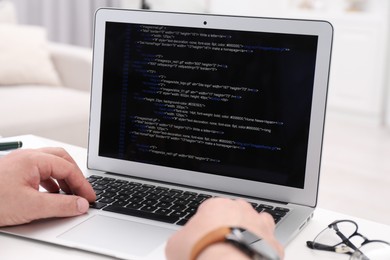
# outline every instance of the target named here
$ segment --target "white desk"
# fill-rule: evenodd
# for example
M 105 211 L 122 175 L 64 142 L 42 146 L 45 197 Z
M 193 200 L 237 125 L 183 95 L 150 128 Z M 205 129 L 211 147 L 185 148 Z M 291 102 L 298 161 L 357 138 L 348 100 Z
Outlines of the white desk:
M 309 224 L 286 248 L 286 260 L 301 259 L 342 259 L 347 260 L 349 256 L 333 253 L 311 250 L 306 247 L 306 241 L 311 240 L 323 229 L 330 223 L 337 219 L 350 219 L 357 222 L 361 233 L 371 239 L 382 239 L 390 242 L 390 226 L 354 217 L 323 209 L 317 208 L 313 218 Z M 112 259 L 107 257 L 86 252 L 39 242 L 15 237 L 10 235 L 0 234 L 0 259 L 42 259 L 69 260 L 94 259 L 98 260 L 103 259 Z M 36 148 L 48 146 L 59 146 L 63 147 L 71 154 L 82 169 L 86 169 L 86 150 L 82 148 L 34 136 L 28 135 L 12 138 L 8 138 L 8 140 L 22 140 L 25 148 Z M 163 249 L 161 255 L 154 260 L 164 259 Z

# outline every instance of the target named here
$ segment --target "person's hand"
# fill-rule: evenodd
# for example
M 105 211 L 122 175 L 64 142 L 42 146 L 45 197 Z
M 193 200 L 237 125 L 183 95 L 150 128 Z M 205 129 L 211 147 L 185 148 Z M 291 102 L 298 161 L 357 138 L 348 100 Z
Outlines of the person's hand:
M 89 207 L 89 202 L 93 202 L 96 198 L 94 191 L 70 155 L 63 148 L 45 148 L 34 150 L 17 150 L 0 159 L 0 226 L 6 226 L 27 223 L 37 219 L 55 217 L 66 217 L 80 215 L 86 213 Z M 40 185 L 49 192 L 39 192 Z M 72 195 L 58 194 L 60 189 L 66 193 Z
M 254 210 L 250 204 L 242 200 L 234 200 L 219 198 L 213 198 L 206 201 L 200 205 L 195 215 L 189 220 L 185 226 L 171 237 L 168 242 L 166 248 L 166 255 L 168 260 L 188 260 L 192 249 L 196 242 L 207 233 L 220 227 L 225 226 L 232 226 L 244 228 L 256 234 L 263 239 L 270 245 L 275 248 L 282 259 L 284 255 L 284 251 L 282 247 L 274 237 L 274 233 L 275 225 L 272 217 L 266 213 L 259 213 Z M 199 255 L 198 259 L 222 259 L 226 260 L 231 259 L 237 260 L 242 259 L 248 259 L 248 257 L 233 246 L 226 243 L 218 243 L 207 248 Z

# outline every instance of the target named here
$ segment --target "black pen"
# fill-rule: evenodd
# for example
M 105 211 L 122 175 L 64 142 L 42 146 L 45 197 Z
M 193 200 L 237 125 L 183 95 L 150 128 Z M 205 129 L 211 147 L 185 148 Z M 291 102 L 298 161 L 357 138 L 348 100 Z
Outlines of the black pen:
M 21 148 L 23 144 L 22 141 L 15 141 L 11 142 L 0 142 L 0 151 L 3 151 L 16 149 Z

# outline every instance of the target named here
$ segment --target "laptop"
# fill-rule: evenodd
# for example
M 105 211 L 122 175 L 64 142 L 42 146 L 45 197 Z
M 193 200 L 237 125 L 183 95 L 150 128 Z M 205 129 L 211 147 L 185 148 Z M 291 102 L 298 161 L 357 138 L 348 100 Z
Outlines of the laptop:
M 326 21 L 283 19 L 131 10 L 101 9 L 96 12 L 88 156 L 88 169 L 85 173 L 98 195 L 98 201 L 92 205 L 88 214 L 73 218 L 44 220 L 16 227 L 1 228 L 3 232 L 125 259 L 158 259 L 169 236 L 182 227 L 196 211 L 196 207 L 207 198 L 216 197 L 241 198 L 251 203 L 256 210 L 271 212 L 276 222 L 276 237 L 285 246 L 311 219 L 317 202 L 324 123 L 333 32 L 332 26 Z

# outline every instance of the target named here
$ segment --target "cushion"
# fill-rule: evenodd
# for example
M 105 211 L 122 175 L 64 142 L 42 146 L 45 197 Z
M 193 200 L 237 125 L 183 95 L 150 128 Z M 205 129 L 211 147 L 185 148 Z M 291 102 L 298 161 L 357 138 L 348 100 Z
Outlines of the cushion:
M 24 26 L 12 24 L 0 24 L 0 85 L 17 85 L 26 84 L 49 85 L 61 85 L 60 79 L 51 60 L 46 37 L 46 33 L 43 28 L 36 26 Z
M 2 1 L 0 0 L 0 23 L 11 23 L 15 24 L 17 21 L 16 13 L 14 5 L 11 2 L 7 1 Z

